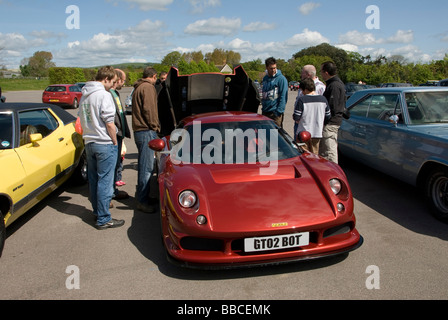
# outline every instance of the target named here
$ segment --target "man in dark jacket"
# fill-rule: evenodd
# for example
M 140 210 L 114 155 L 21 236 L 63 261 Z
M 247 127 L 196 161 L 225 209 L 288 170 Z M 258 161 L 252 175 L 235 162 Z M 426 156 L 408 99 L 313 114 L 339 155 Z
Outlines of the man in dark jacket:
M 337 141 L 339 128 L 342 122 L 343 114 L 345 107 L 346 100 L 345 89 L 345 85 L 337 75 L 337 66 L 332 62 L 324 62 L 321 67 L 321 74 L 323 79 L 326 83 L 326 88 L 324 93 L 324 97 L 327 98 L 331 112 L 331 117 L 327 125 L 324 126 L 322 139 L 320 145 L 319 154 L 323 157 L 338 164 L 338 146 Z
M 155 69 L 148 67 L 143 70 L 143 78 L 138 80 L 134 86 L 134 92 L 132 96 L 132 125 L 134 133 L 134 138 L 138 151 L 138 177 L 136 197 L 138 202 L 137 209 L 144 212 L 149 213 L 155 212 L 155 208 L 150 205 L 150 180 L 152 175 L 154 164 L 154 152 L 148 146 L 148 142 L 157 138 L 157 134 L 160 130 L 160 126 L 157 103 L 158 99 L 155 86 L 157 78 L 157 73 Z

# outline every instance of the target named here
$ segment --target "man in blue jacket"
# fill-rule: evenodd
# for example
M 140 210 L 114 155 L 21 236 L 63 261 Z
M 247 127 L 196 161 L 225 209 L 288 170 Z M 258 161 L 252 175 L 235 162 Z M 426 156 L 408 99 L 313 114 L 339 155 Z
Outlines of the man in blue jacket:
M 288 97 L 288 87 L 287 80 L 277 68 L 276 60 L 272 57 L 265 60 L 266 70 L 267 75 L 263 78 L 262 97 L 262 114 L 274 120 L 278 127 L 282 127 L 284 114 L 285 109 Z

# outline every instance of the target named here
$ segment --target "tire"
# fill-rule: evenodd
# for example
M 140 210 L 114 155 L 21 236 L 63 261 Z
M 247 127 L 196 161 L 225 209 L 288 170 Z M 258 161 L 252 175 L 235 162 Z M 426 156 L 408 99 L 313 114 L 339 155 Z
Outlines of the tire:
M 2 255 L 2 253 L 6 239 L 6 230 L 4 218 L 2 213 L 0 210 L 0 258 Z
M 448 222 L 448 168 L 439 168 L 430 172 L 425 185 L 427 199 L 432 213 L 436 218 L 444 222 Z
M 83 152 L 80 159 L 78 164 L 71 178 L 72 182 L 76 185 L 82 185 L 86 183 L 87 183 L 88 179 L 87 166 L 87 161 L 85 152 Z
M 79 106 L 77 98 L 76 97 L 73 101 L 72 107 L 73 109 L 77 109 Z

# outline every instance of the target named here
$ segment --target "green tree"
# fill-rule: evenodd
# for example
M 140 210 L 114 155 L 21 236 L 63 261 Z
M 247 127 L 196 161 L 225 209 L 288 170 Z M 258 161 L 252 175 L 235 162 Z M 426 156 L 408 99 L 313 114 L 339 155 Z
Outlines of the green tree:
M 335 63 L 338 69 L 338 74 L 342 81 L 346 81 L 346 74 L 349 69 L 354 65 L 349 55 L 345 50 L 337 48 L 326 43 L 322 44 L 304 49 L 294 54 L 293 56 L 295 59 L 306 56 L 319 56 L 323 57 L 325 56 L 329 57 L 331 61 Z M 318 70 L 321 68 L 318 66 Z
M 181 60 L 182 60 L 182 56 L 180 52 L 176 51 L 174 51 L 169 53 L 162 59 L 161 64 L 167 66 L 178 66 Z
M 43 51 L 36 51 L 33 56 L 29 58 L 28 64 L 29 72 L 30 76 L 39 77 L 46 77 L 48 76 L 48 72 L 50 68 L 55 67 L 55 63 L 51 61 L 53 57 L 51 52 Z

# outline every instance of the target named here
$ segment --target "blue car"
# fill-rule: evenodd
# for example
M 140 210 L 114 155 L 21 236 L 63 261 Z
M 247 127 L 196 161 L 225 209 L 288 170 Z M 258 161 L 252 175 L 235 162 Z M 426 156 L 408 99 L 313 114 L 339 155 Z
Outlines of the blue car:
M 339 151 L 341 155 L 355 160 L 386 174 L 410 184 L 422 188 L 428 201 L 431 212 L 440 220 L 448 222 L 448 88 L 426 87 L 394 87 L 388 88 L 371 89 L 355 92 L 347 102 L 346 106 L 350 113 L 350 118 L 343 121 L 339 133 Z

